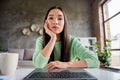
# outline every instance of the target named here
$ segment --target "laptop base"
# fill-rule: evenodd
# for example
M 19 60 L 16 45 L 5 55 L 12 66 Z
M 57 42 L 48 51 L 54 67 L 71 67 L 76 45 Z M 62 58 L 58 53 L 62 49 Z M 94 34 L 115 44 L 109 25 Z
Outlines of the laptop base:
M 34 70 L 23 79 L 24 80 L 97 80 L 97 78 L 96 78 L 83 69 L 60 69 L 50 70 L 40 69 L 36 69 Z

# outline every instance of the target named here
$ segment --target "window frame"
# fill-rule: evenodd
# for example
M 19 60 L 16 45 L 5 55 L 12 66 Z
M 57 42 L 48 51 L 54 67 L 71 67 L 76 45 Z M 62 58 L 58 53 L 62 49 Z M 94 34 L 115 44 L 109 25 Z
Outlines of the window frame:
M 105 23 L 106 23 L 111 20 L 115 17 L 119 15 L 120 15 L 120 11 L 117 12 L 113 15 L 105 20 L 105 17 L 104 10 L 105 12 L 104 8 L 105 10 L 104 6 L 108 6 L 106 4 L 110 1 L 112 0 L 105 0 L 101 5 L 102 17 L 103 24 L 103 28 L 104 40 L 104 45 L 106 45 L 105 40 L 106 38 L 107 40 L 106 34 L 107 36 L 106 32 L 106 28 Z M 112 51 L 120 51 L 120 48 L 118 48 L 114 49 L 116 48 L 112 49 Z M 111 26 L 106 26 L 109 27 Z M 107 13 L 107 15 L 108 15 L 108 14 Z M 109 32 L 110 32 L 110 31 L 109 30 Z

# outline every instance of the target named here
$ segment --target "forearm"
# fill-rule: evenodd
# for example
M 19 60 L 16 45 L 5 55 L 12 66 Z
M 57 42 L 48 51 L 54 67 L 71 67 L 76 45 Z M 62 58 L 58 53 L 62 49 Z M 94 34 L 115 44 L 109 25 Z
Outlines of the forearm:
M 53 50 L 56 40 L 56 38 L 51 38 L 47 45 L 45 46 L 41 52 L 41 53 L 44 57 L 49 58 Z
M 81 61 L 70 62 L 66 62 L 67 66 L 67 68 L 84 68 L 88 67 L 86 61 L 84 60 L 79 60 Z
M 35 52 L 33 56 L 33 60 L 32 58 L 33 62 L 33 63 L 35 67 L 36 68 L 44 68 L 47 64 L 49 59 L 44 57 L 41 53 L 37 52 Z

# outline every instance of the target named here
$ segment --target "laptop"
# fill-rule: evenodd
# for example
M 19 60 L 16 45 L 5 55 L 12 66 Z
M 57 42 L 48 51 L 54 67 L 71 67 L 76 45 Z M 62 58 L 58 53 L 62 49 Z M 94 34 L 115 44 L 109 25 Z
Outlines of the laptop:
M 41 69 L 38 68 L 34 70 L 25 77 L 24 78 L 23 80 L 97 80 L 97 78 L 92 75 L 85 70 L 83 69 L 51 69 L 53 70 Z

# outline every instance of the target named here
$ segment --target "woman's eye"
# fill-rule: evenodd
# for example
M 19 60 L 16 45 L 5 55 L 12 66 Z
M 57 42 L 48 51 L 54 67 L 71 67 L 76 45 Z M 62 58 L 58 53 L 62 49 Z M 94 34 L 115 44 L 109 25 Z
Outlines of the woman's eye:
M 51 17 L 48 19 L 53 20 L 53 18 Z
M 62 20 L 62 18 L 58 18 L 58 20 Z

